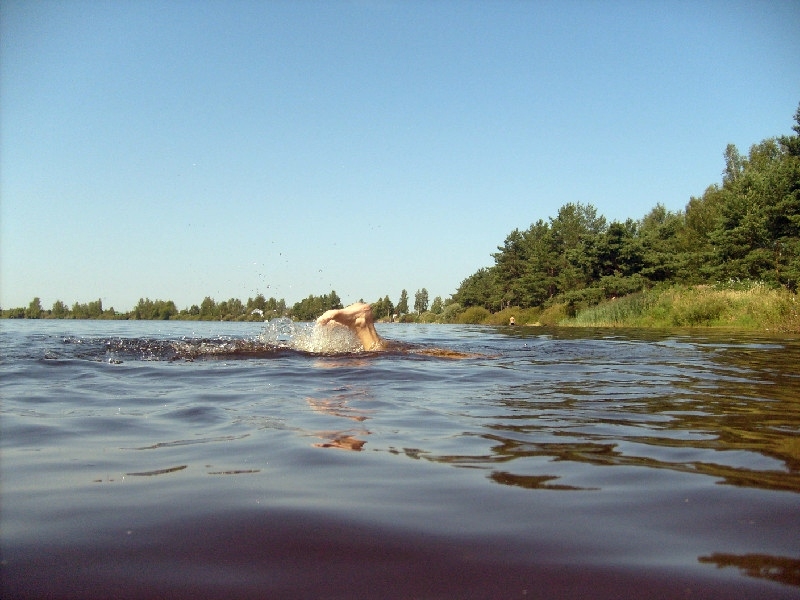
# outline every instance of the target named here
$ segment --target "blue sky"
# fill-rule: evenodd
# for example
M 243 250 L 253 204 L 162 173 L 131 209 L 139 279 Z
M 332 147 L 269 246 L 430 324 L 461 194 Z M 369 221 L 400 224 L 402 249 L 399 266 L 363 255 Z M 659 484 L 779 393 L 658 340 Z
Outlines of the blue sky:
M 676 211 L 721 178 L 725 145 L 735 143 L 743 152 L 764 138 L 790 133 L 800 96 L 800 3 L 793 1 L 531 1 L 321 2 L 3 0 L 0 4 L 0 307 L 25 306 L 37 295 L 48 309 L 57 298 L 69 304 L 102 299 L 104 306 L 128 311 L 142 297 L 173 299 L 181 309 L 210 296 L 218 301 L 264 294 L 292 302 L 335 289 L 345 303 L 388 296 L 396 302 L 402 289 L 449 297 L 464 278 L 492 262 L 491 254 L 512 230 L 552 216 L 567 202 L 591 204 L 609 220 L 640 219 L 659 202 Z

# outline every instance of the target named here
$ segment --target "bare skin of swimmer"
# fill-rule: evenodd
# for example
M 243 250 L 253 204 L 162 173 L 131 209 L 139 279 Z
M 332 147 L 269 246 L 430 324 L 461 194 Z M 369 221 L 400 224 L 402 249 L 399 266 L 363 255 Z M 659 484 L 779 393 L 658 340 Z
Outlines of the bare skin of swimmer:
M 369 351 L 382 349 L 386 343 L 375 330 L 371 305 L 364 303 L 354 303 L 342 309 L 333 309 L 327 311 L 315 321 L 320 325 L 338 324 L 348 327 L 357 336 L 364 349 Z
M 365 350 L 370 351 L 380 351 L 392 345 L 377 333 L 374 326 L 374 319 L 370 305 L 363 303 L 354 303 L 342 309 L 333 309 L 326 312 L 317 319 L 317 324 L 324 326 L 331 326 L 340 325 L 348 327 L 358 338 Z M 429 348 L 431 349 L 413 349 L 409 351 L 414 353 L 449 359 L 460 359 L 477 357 L 481 355 L 442 349 Z

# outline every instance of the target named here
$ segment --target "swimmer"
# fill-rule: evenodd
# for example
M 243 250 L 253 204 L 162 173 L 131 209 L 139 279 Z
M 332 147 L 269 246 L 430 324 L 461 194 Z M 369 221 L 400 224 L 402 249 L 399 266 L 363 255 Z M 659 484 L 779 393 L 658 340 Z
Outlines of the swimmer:
M 330 309 L 317 319 L 316 323 L 321 326 L 342 325 L 347 327 L 357 336 L 365 351 L 375 351 L 386 350 L 390 348 L 405 348 L 410 352 L 441 358 L 452 359 L 460 359 L 481 357 L 477 354 L 467 353 L 452 350 L 433 348 L 410 348 L 396 342 L 390 342 L 381 337 L 377 332 L 374 326 L 374 318 L 370 304 L 358 302 L 341 309 Z
M 336 324 L 348 327 L 358 338 L 365 350 L 372 351 L 384 349 L 386 344 L 384 339 L 378 334 L 374 326 L 374 318 L 370 304 L 358 302 L 341 309 L 330 309 L 317 319 L 317 324 L 322 326 Z
M 516 325 L 515 320 L 516 319 L 512 316 L 510 319 L 509 325 L 511 326 L 515 326 Z

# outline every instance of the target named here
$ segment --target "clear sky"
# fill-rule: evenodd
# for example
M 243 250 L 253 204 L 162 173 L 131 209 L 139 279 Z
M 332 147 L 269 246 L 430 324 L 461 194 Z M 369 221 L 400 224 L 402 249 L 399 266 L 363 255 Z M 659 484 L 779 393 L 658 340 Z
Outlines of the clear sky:
M 491 255 L 511 231 L 551 217 L 568 202 L 591 204 L 609 220 L 640 219 L 658 203 L 676 211 L 722 177 L 724 146 L 733 142 L 742 151 L 768 137 L 790 133 L 800 96 L 800 3 L 796 1 L 384 1 L 1 0 L 0 11 L 0 307 L 26 306 L 37 295 L 48 309 L 57 298 L 69 304 L 102 299 L 104 307 L 129 311 L 141 297 L 172 299 L 182 309 L 210 296 L 218 301 L 264 294 L 292 302 L 335 289 L 344 302 L 399 297 L 402 289 L 449 297 L 464 278 L 493 263 Z

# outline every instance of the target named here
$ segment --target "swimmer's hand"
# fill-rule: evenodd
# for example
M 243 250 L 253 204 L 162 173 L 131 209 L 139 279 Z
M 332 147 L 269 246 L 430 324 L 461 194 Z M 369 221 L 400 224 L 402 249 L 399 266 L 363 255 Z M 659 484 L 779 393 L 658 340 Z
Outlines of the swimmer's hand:
M 362 303 L 357 303 L 342 309 L 332 309 L 327 311 L 316 320 L 317 324 L 322 325 L 326 325 L 332 322 L 337 323 L 352 328 L 364 327 L 363 326 L 372 324 L 372 315 L 371 308 L 368 304 Z
M 330 309 L 317 319 L 317 324 L 323 326 L 333 323 L 347 327 L 359 338 L 365 350 L 377 350 L 381 348 L 383 340 L 377 333 L 373 324 L 374 318 L 369 304 L 359 302 L 341 309 Z
M 336 318 L 339 311 L 335 309 L 327 311 L 316 320 L 317 325 L 321 325 L 322 326 L 330 324 L 337 324 L 337 320 Z

